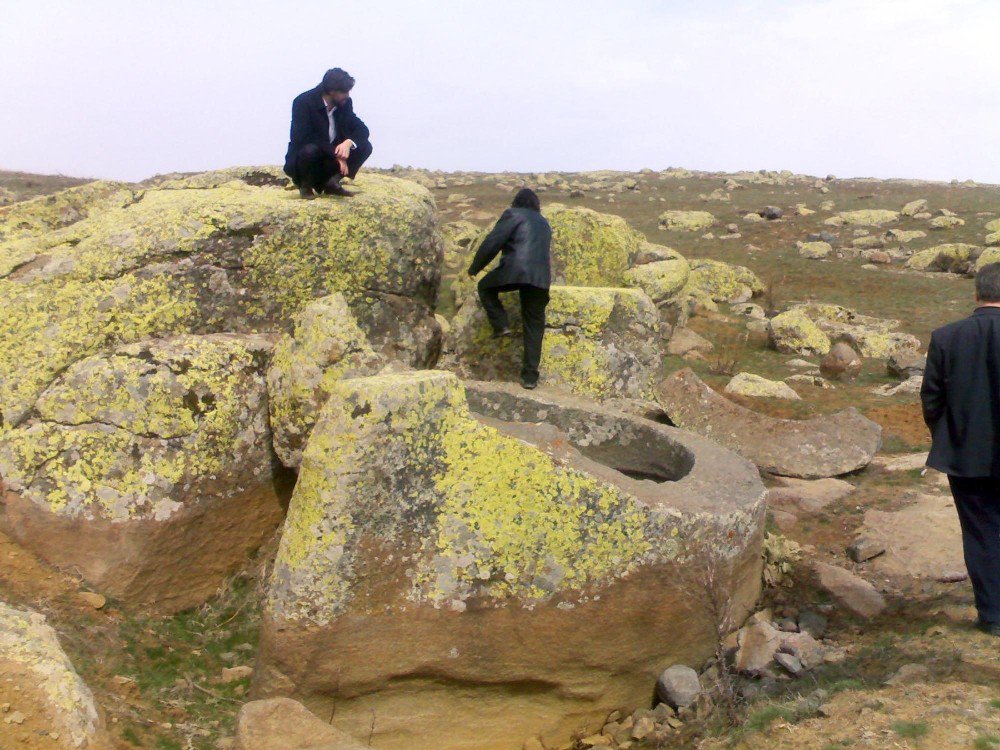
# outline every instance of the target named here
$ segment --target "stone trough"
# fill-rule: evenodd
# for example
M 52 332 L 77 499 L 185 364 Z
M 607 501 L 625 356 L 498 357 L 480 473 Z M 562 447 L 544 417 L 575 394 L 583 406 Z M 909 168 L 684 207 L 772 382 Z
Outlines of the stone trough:
M 449 372 L 425 371 L 343 380 L 323 407 L 306 447 L 269 587 L 253 693 L 258 697 L 292 696 L 340 729 L 379 748 L 519 748 L 531 737 L 550 747 L 568 743 L 577 731 L 595 732 L 614 708 L 649 704 L 659 672 L 676 662 L 698 666 L 714 652 L 717 630 L 735 628 L 752 608 L 760 589 L 764 491 L 754 466 L 727 450 L 689 433 L 542 389 L 529 393 L 507 383 L 462 383 Z

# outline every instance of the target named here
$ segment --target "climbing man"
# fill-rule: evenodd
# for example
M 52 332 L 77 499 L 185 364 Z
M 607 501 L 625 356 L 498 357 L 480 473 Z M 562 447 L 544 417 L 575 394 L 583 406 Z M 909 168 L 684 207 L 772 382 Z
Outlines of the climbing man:
M 478 249 L 467 273 L 473 278 L 501 252 L 499 264 L 478 282 L 479 297 L 496 338 L 511 336 L 508 315 L 499 297 L 500 292 L 518 291 L 523 329 L 523 348 L 521 383 L 525 389 L 537 387 L 545 321 L 545 310 L 548 303 L 551 272 L 550 261 L 551 227 L 540 211 L 540 202 L 535 192 L 525 187 L 515 195 L 510 208 L 506 209 Z
M 318 86 L 300 94 L 293 101 L 289 144 L 285 159 L 284 170 L 298 187 L 302 199 L 314 199 L 314 192 L 348 197 L 354 195 L 340 184 L 343 177 L 353 178 L 372 152 L 368 128 L 354 112 L 350 93 L 356 80 L 341 68 L 327 70 Z
M 975 276 L 975 310 L 971 316 L 933 331 L 930 342 L 921 393 L 924 420 L 931 431 L 932 443 L 927 465 L 947 474 L 961 526 L 965 561 L 972 584 L 978 616 L 977 628 L 1000 637 L 1000 262 L 982 266 Z

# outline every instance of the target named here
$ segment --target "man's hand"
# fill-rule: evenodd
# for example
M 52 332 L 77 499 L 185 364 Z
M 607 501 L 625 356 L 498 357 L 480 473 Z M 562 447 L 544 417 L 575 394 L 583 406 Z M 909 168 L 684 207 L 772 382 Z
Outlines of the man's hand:
M 337 157 L 338 166 L 340 171 L 343 176 L 347 176 L 349 171 L 348 165 L 346 160 L 339 157 Z
M 334 154 L 338 160 L 346 161 L 349 158 L 353 144 L 353 140 L 347 139 L 335 147 Z

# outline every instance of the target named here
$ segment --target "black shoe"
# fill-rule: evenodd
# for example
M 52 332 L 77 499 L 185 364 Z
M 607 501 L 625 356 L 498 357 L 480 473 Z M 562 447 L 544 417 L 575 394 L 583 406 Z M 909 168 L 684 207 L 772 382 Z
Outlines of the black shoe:
M 343 197 L 352 197 L 355 193 L 347 190 L 340 185 L 340 180 L 331 178 L 322 189 L 322 193 L 329 195 L 335 195 Z
M 986 621 L 979 618 L 976 623 L 975 627 L 981 631 L 996 636 L 1000 636 L 1000 623 Z
M 505 328 L 498 331 L 493 331 L 493 339 L 498 339 L 508 337 L 513 335 L 513 331 L 509 328 Z
M 304 199 L 309 200 L 315 199 L 315 195 L 312 188 L 305 185 L 299 186 L 299 192 L 300 198 Z
M 523 389 L 531 390 L 536 389 L 538 384 L 537 381 L 522 380 L 521 384 Z

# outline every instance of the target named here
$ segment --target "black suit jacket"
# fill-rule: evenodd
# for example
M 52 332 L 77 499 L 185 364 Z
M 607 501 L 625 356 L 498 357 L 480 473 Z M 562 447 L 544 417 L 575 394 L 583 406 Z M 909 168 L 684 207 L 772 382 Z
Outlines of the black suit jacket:
M 359 147 L 367 144 L 369 137 L 369 130 L 362 120 L 353 112 L 353 101 L 349 97 L 344 104 L 338 106 L 334 112 L 334 119 L 336 130 L 336 140 L 331 144 L 329 137 L 329 122 L 321 88 L 318 86 L 297 96 L 293 101 L 289 143 L 285 159 L 284 172 L 294 179 L 298 177 L 295 169 L 296 159 L 299 149 L 308 144 L 313 144 L 328 152 L 344 140 L 350 139 Z
M 552 232 L 548 221 L 536 210 L 525 208 L 508 208 L 501 216 L 493 229 L 482 241 L 469 268 L 469 273 L 474 275 L 487 266 L 498 253 L 502 252 L 501 260 L 497 267 L 487 274 L 482 283 L 490 287 L 498 287 L 523 284 L 548 289 L 551 283 L 550 250 Z
M 962 477 L 1000 477 L 1000 307 L 978 307 L 970 317 L 935 330 L 931 337 L 921 394 L 924 419 L 932 434 L 932 445 L 927 464 L 947 474 Z

